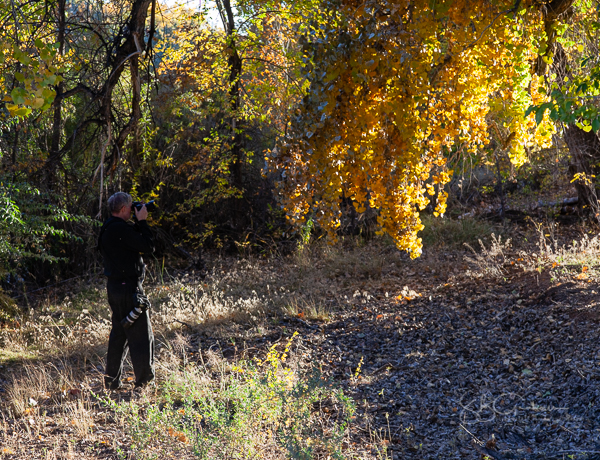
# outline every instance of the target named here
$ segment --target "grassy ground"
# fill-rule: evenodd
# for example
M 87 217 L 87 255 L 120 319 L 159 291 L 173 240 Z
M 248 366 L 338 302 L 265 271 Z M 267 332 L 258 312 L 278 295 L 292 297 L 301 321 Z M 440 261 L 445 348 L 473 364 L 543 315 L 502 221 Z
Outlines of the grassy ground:
M 401 442 L 384 420 L 363 407 L 353 391 L 385 371 L 385 361 L 367 362 L 349 349 L 343 367 L 324 359 L 327 326 L 349 316 L 362 317 L 365 308 L 395 301 L 397 315 L 410 315 L 411 299 L 424 297 L 451 283 L 458 292 L 473 278 L 491 286 L 505 283 L 518 272 L 532 277 L 544 273 L 552 285 L 575 279 L 579 283 L 597 283 L 600 243 L 574 228 L 569 230 L 570 245 L 564 246 L 559 238 L 567 234 L 547 226 L 503 229 L 474 220 L 440 222 L 428 228 L 424 257 L 414 262 L 384 239 L 372 241 L 347 240 L 334 247 L 314 244 L 287 258 L 214 259 L 209 276 L 202 279 L 194 273 L 163 273 L 162 282 L 147 283 L 153 306 L 153 322 L 157 339 L 157 386 L 138 394 L 128 390 L 106 394 L 102 388 L 102 365 L 109 329 L 108 312 L 102 279 L 90 279 L 68 292 L 48 294 L 48 299 L 21 322 L 5 323 L 0 332 L 0 408 L 0 458 L 395 458 L 393 443 Z M 318 332 L 324 339 L 310 355 L 305 338 Z M 420 458 L 409 449 L 403 458 Z M 358 324 L 354 336 L 364 336 Z M 335 381 L 332 369 L 342 369 Z M 375 321 L 388 313 L 374 314 Z M 131 368 L 126 377 L 131 382 Z

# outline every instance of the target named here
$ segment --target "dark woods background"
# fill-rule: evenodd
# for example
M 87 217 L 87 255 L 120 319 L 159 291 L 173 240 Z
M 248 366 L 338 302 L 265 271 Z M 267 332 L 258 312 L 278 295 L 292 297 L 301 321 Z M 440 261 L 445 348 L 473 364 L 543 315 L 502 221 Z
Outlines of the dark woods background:
M 107 217 L 106 199 L 117 190 L 130 192 L 136 200 L 156 200 L 159 206 L 150 219 L 158 244 L 157 259 L 184 266 L 200 266 L 200 247 L 226 252 L 273 251 L 291 235 L 282 212 L 273 197 L 273 177 L 265 172 L 264 156 L 275 144 L 285 123 L 280 106 L 294 100 L 300 90 L 278 79 L 282 66 L 270 68 L 265 46 L 276 31 L 272 28 L 247 27 L 243 35 L 238 32 L 229 1 L 218 2 L 224 24 L 208 24 L 202 13 L 172 8 L 148 0 L 102 3 L 58 0 L 54 3 L 29 1 L 17 15 L 21 28 L 28 24 L 28 34 L 15 34 L 14 41 L 25 48 L 39 38 L 52 41 L 59 77 L 53 88 L 57 94 L 48 110 L 19 117 L 0 117 L 0 198 L 3 215 L 0 227 L 0 272 L 2 289 L 9 296 L 21 295 L 26 283 L 30 289 L 53 284 L 61 280 L 100 270 L 95 241 L 102 221 Z M 10 91 L 25 84 L 18 71 L 24 66 L 18 61 L 4 61 L 3 73 Z M 13 12 L 6 13 L 5 23 L 15 23 Z M 247 38 L 251 28 L 254 40 Z M 290 76 L 291 66 L 283 70 Z M 237 41 L 244 41 L 243 51 Z

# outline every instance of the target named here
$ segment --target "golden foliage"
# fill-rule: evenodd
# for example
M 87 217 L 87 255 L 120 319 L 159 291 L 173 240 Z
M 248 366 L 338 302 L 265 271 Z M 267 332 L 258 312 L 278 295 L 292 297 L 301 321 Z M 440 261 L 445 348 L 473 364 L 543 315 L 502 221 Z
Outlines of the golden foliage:
M 417 234 L 423 227 L 419 214 L 430 202 L 430 196 L 436 196 L 434 215 L 444 214 L 447 195 L 443 188 L 452 175 L 447 166 L 448 155 L 458 152 L 473 153 L 489 143 L 491 115 L 502 126 L 503 138 L 497 140 L 508 149 L 511 160 L 518 166 L 526 161 L 527 150 L 537 144 L 547 144 L 553 131 L 549 121 L 537 127 L 533 116 L 524 117 L 525 108 L 545 97 L 538 90 L 541 81 L 532 76 L 532 65 L 545 39 L 542 16 L 534 2 L 515 2 L 511 0 L 478 1 L 450 0 L 423 3 L 412 0 L 362 1 L 342 0 L 339 4 L 331 2 L 327 12 L 320 11 L 305 49 L 306 69 L 310 87 L 300 114 L 279 154 L 268 158 L 272 168 L 284 176 L 280 191 L 287 213 L 294 222 L 302 223 L 309 212 L 334 237 L 340 221 L 340 197 L 351 198 L 360 213 L 368 206 L 379 210 L 378 220 L 382 230 L 393 237 L 398 247 L 417 257 L 421 251 L 421 240 Z

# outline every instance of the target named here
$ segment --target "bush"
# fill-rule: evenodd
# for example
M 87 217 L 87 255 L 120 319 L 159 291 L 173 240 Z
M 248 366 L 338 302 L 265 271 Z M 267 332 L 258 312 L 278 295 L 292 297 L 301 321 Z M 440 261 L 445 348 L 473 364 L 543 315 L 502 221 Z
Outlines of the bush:
M 13 299 L 4 293 L 0 287 L 0 324 L 5 321 L 12 320 L 18 313 L 18 309 Z
M 27 182 L 19 183 L 11 182 L 0 175 L 0 276 L 7 272 L 30 271 L 38 270 L 45 263 L 67 262 L 66 251 L 67 243 L 83 243 L 82 238 L 69 229 L 75 223 L 84 228 L 90 229 L 99 223 L 88 217 L 71 214 L 63 206 L 52 204 L 57 197 L 47 193 L 43 193 Z

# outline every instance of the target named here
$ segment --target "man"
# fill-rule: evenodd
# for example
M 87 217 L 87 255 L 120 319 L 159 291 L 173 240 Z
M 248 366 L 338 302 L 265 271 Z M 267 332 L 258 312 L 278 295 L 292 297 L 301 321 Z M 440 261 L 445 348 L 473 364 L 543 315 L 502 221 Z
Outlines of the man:
M 145 266 L 141 254 L 151 254 L 154 250 L 152 234 L 146 220 L 148 213 L 145 204 L 140 210 L 134 209 L 137 222 L 134 226 L 128 222 L 132 212 L 132 196 L 123 192 L 117 192 L 108 199 L 108 206 L 111 216 L 104 224 L 101 230 L 98 245 L 104 259 L 104 273 L 107 277 L 107 291 L 109 304 L 112 311 L 112 327 L 109 338 L 105 376 L 105 386 L 109 389 L 120 389 L 122 369 L 128 348 L 130 353 L 135 375 L 135 387 L 139 389 L 154 379 L 154 339 L 148 312 L 144 311 L 130 327 L 126 328 L 120 323 L 136 307 L 136 294 L 143 294 L 142 284 L 145 273 Z

